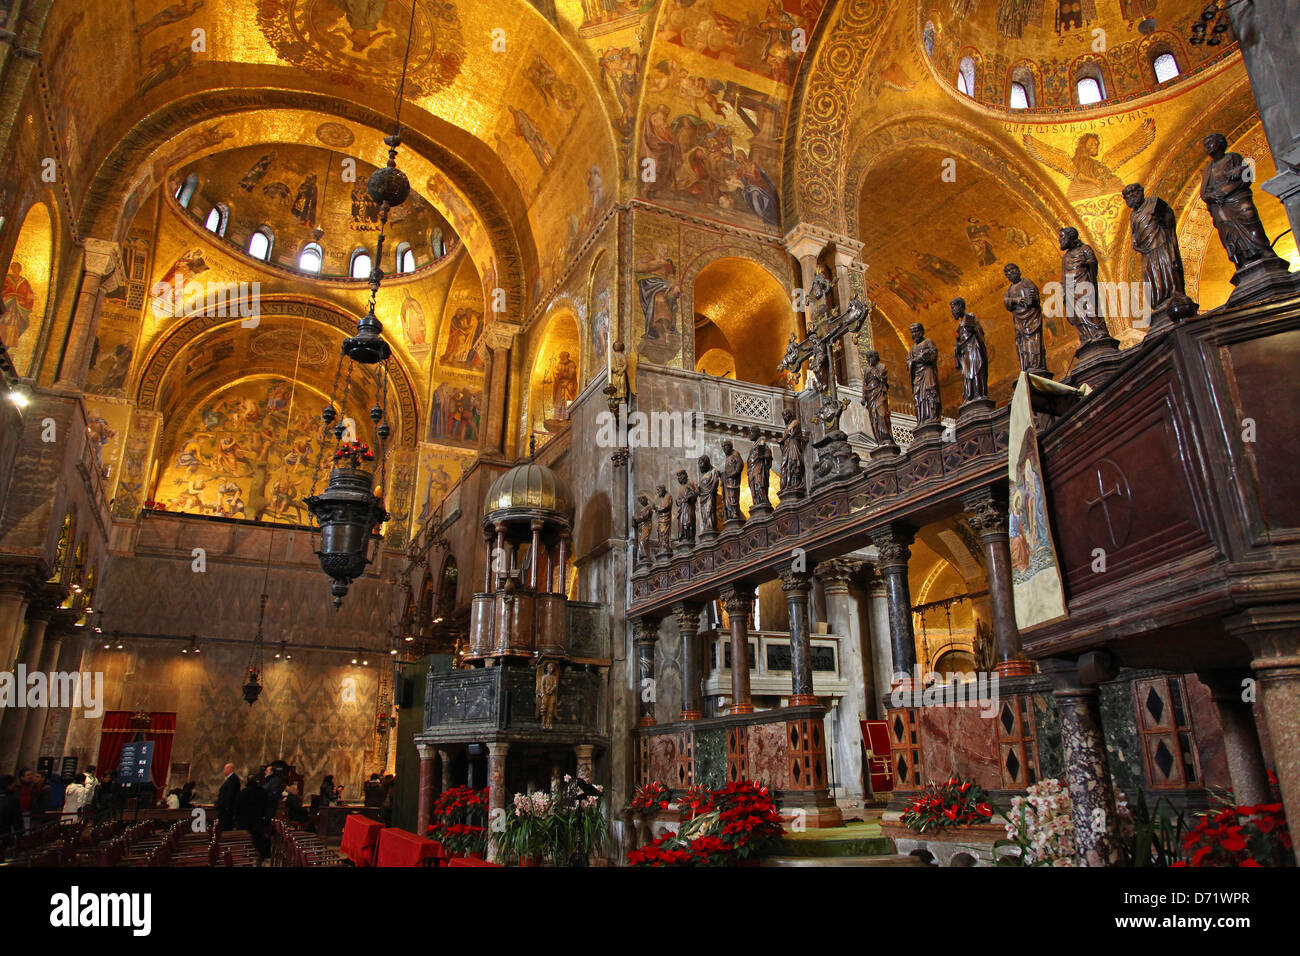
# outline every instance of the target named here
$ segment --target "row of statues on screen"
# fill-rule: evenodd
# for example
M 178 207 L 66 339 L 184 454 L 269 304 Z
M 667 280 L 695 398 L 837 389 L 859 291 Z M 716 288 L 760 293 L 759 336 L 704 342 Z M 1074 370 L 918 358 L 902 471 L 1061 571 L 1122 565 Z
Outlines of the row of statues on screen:
M 1206 136 L 1203 145 L 1210 160 L 1203 174 L 1201 195 L 1229 258 L 1238 270 L 1260 260 L 1277 259 L 1252 199 L 1252 169 L 1240 154 L 1226 152 L 1226 138 L 1217 133 Z M 1165 199 L 1146 195 L 1143 185 L 1131 183 L 1121 191 L 1129 210 L 1133 249 L 1141 256 L 1143 296 L 1150 311 L 1177 319 L 1193 316 L 1198 306 L 1187 297 L 1175 214 Z M 1081 349 L 1098 343 L 1115 347 L 1101 312 L 1097 255 L 1073 227 L 1062 227 L 1058 238 L 1062 253 L 1061 308 L 1079 335 Z M 1013 317 L 1016 344 L 1021 371 L 1048 376 L 1043 336 L 1043 302 L 1039 287 L 1012 262 L 1003 269 L 1008 282 L 1003 304 Z M 988 354 L 979 318 L 967 311 L 964 298 L 951 300 L 952 314 L 957 323 L 955 357 L 962 374 L 964 402 L 988 398 Z M 940 421 L 938 351 L 919 322 L 909 326 L 914 343 L 907 356 L 918 425 Z M 877 441 L 889 441 L 888 374 L 875 351 L 866 352 L 863 404 L 867 407 Z
M 653 502 L 643 493 L 634 516 L 638 561 L 649 560 L 652 531 L 661 556 L 671 551 L 673 514 L 677 513 L 678 545 L 693 546 L 698 533 L 707 538 L 716 534 L 720 491 L 724 527 L 737 528 L 745 521 L 740 505 L 742 475 L 747 473 L 753 516 L 771 512 L 768 490 L 773 453 L 757 427 L 749 430 L 752 447 L 746 462 L 728 440 L 721 443 L 725 459 L 719 470 L 706 455 L 699 458 L 699 482 L 692 481 L 685 470 L 677 471 L 678 492 L 676 501 L 663 484 L 658 486 Z M 1209 162 L 1203 174 L 1201 194 L 1228 256 L 1238 270 L 1258 261 L 1276 258 L 1253 201 L 1250 166 L 1240 154 L 1226 152 L 1226 137 L 1214 132 L 1203 140 Z M 1142 184 L 1130 184 L 1121 191 L 1130 214 L 1133 249 L 1141 255 L 1143 287 L 1150 309 L 1179 318 L 1195 315 L 1196 305 L 1187 297 L 1174 211 L 1162 198 L 1146 195 Z M 1072 226 L 1058 232 L 1062 259 L 1062 308 L 1079 335 L 1081 351 L 1091 346 L 1115 347 L 1100 309 L 1097 255 Z M 1013 262 L 1003 269 L 1009 285 L 1004 294 L 1004 306 L 1012 317 L 1021 371 L 1048 376 L 1043 336 L 1043 304 L 1040 290 Z M 988 356 L 983 326 L 960 297 L 949 303 L 957 326 L 954 356 L 963 376 L 963 403 L 988 401 Z M 937 349 L 920 322 L 909 326 L 913 342 L 907 357 L 918 429 L 939 423 L 941 416 Z M 863 352 L 862 400 L 878 447 L 897 451 L 892 438 L 888 372 L 874 348 Z M 782 412 L 786 426 L 781 438 L 781 501 L 805 497 L 804 429 L 792 410 Z M 791 367 L 800 347 L 793 334 L 784 367 Z
M 747 434 L 752 446 L 746 461 L 728 439 L 720 443 L 724 457 L 721 467 L 715 467 L 707 453 L 698 458 L 699 481 L 692 481 L 685 469 L 677 471 L 678 490 L 676 500 L 663 483 L 657 487 L 653 502 L 647 494 L 640 494 L 633 520 L 637 543 L 637 561 L 650 560 L 652 537 L 660 556 L 666 556 L 672 548 L 672 529 L 674 511 L 678 530 L 677 544 L 687 547 L 694 545 L 697 535 L 708 540 L 717 533 L 720 514 L 724 529 L 740 527 L 745 520 L 741 507 L 742 478 L 747 478 L 751 501 L 750 517 L 772 513 L 769 490 L 774 453 L 761 431 L 753 426 Z M 779 473 L 781 481 L 779 496 L 782 501 L 804 498 L 806 491 L 804 453 L 806 439 L 800 422 L 792 410 L 782 411 L 786 426 L 779 443 L 781 458 Z

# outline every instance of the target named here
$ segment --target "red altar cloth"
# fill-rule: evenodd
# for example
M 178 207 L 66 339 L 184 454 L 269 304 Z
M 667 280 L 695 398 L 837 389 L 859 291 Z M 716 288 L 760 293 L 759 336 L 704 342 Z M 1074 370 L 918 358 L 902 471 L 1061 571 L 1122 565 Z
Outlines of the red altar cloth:
M 434 866 L 446 857 L 442 844 L 397 828 L 383 829 L 379 837 L 376 867 L 412 867 L 421 865 L 426 861 L 434 861 Z
M 472 857 L 457 857 L 449 860 L 447 864 L 450 867 L 498 867 L 501 865 Z
M 384 827 L 381 822 L 370 819 L 359 813 L 354 813 L 347 816 L 342 835 L 341 850 L 356 866 L 374 866 L 376 849 Z

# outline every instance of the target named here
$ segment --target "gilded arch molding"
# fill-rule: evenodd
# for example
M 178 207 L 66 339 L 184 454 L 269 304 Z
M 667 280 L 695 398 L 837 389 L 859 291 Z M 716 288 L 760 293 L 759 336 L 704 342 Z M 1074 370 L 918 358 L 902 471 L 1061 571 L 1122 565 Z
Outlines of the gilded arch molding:
M 137 406 L 143 410 L 159 411 L 159 395 L 162 384 L 176 359 L 186 346 L 205 333 L 236 320 L 228 316 L 203 312 L 187 319 L 165 334 L 149 355 L 142 369 L 136 393 Z M 262 301 L 262 318 L 307 319 L 350 336 L 355 332 L 356 318 L 332 307 L 291 297 L 268 297 Z M 389 363 L 389 381 L 398 402 L 397 444 L 414 446 L 418 435 L 418 408 L 409 374 L 395 356 Z
M 141 119 L 126 133 L 101 162 L 82 195 L 76 227 L 82 235 L 115 235 L 134 173 L 149 161 L 157 148 L 183 132 L 230 115 L 269 109 L 292 109 L 329 113 L 374 129 L 377 139 L 391 127 L 391 118 L 363 104 L 322 93 L 296 90 L 243 88 L 216 90 L 194 94 L 168 103 Z M 497 280 L 521 316 L 528 300 L 525 276 L 538 268 L 537 251 L 522 196 L 493 153 L 453 126 L 433 117 L 448 139 L 462 139 L 476 154 L 462 156 L 413 126 L 403 126 L 404 147 L 415 151 L 441 170 L 468 199 L 492 241 Z M 495 188 L 482 173 L 484 169 L 497 172 Z

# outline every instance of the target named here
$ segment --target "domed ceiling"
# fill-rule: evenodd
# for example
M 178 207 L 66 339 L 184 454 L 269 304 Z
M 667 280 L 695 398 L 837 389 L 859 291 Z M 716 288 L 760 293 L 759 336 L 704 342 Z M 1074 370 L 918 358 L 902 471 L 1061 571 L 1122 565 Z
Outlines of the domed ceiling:
M 1078 65 L 1093 63 L 1102 74 L 1107 104 L 1131 99 L 1163 87 L 1155 77 L 1152 61 L 1162 51 L 1174 55 L 1182 78 L 1235 52 L 1237 47 L 1231 28 L 1215 36 L 1213 21 L 1208 26 L 1206 36 L 1219 42 L 1194 45 L 1188 42 L 1205 5 L 1184 0 L 933 0 L 918 6 L 923 42 L 932 43 L 931 63 L 938 77 L 955 91 L 959 65 L 964 57 L 971 57 L 977 66 L 973 98 L 984 105 L 1006 108 L 1013 72 L 1027 71 L 1033 80 L 1032 108 L 1050 111 L 1077 108 L 1073 78 Z
M 316 137 L 337 149 L 278 143 L 244 147 L 210 154 L 174 172 L 167 193 L 173 197 L 191 175 L 197 178 L 197 189 L 188 209 L 201 220 L 219 203 L 230 209 L 225 240 L 244 251 L 254 231 L 268 228 L 273 236 L 272 262 L 295 268 L 302 246 L 316 240 L 324 251 L 324 276 L 348 276 L 351 256 L 359 248 L 372 255 L 379 228 L 379 208 L 369 197 L 365 186 L 375 167 L 345 152 L 355 139 L 351 131 L 341 124 L 323 124 Z M 450 224 L 414 189 L 406 202 L 390 211 L 383 267 L 394 273 L 396 251 L 409 243 L 417 268 L 445 257 L 458 242 Z

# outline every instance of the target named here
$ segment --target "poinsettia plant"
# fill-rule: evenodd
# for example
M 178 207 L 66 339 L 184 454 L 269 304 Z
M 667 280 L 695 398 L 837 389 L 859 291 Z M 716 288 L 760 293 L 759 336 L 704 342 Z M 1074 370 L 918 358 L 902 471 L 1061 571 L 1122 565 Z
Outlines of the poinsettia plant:
M 768 788 L 752 781 L 736 781 L 719 790 L 710 791 L 700 787 L 692 787 L 678 804 L 682 825 L 677 833 L 665 833 L 648 846 L 629 854 L 628 862 L 635 866 L 728 866 L 765 853 L 784 832 L 779 812 Z
M 486 849 L 488 832 L 487 828 L 488 790 L 474 790 L 468 787 L 458 787 L 447 790 L 435 803 L 432 812 L 433 821 L 426 830 L 426 836 L 442 843 L 449 852 L 459 854 L 476 853 L 483 854 Z
M 1290 865 L 1292 842 L 1282 803 L 1272 803 L 1253 806 L 1231 806 L 1207 813 L 1198 825 L 1184 837 L 1184 848 L 1189 860 L 1172 865 L 1199 867 L 1257 867 Z
M 334 453 L 333 458 L 336 463 L 349 462 L 352 468 L 360 468 L 362 461 L 374 461 L 374 455 L 366 443 L 358 441 L 342 443 Z
M 987 793 L 972 781 L 953 777 L 942 784 L 929 784 L 913 798 L 901 815 L 901 822 L 908 828 L 922 833 L 944 828 L 988 822 L 996 812 Z
M 661 782 L 651 782 L 636 788 L 634 795 L 627 808 L 630 813 L 640 816 L 651 816 L 662 810 L 666 810 L 670 807 L 671 791 Z

